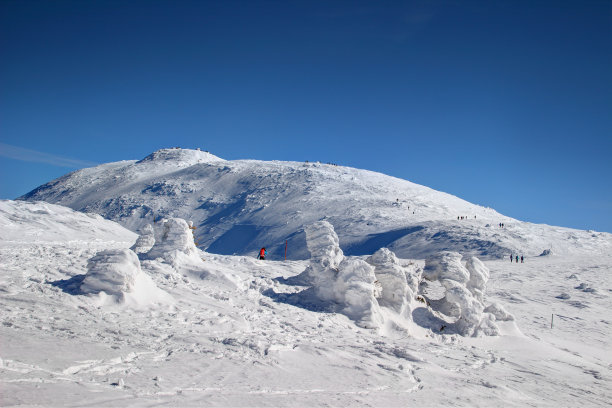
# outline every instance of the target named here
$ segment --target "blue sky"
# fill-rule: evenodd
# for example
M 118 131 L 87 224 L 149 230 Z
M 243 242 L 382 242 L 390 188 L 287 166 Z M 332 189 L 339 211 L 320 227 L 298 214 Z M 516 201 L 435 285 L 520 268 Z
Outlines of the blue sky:
M 110 161 L 141 158 L 162 147 L 201 148 L 226 159 L 303 160 L 330 162 L 382 172 L 444 191 L 525 221 L 612 232 L 612 1 L 571 1 L 214 1 L 20 1 L 0 0 L 0 198 L 16 198 L 43 183 L 76 169 Z

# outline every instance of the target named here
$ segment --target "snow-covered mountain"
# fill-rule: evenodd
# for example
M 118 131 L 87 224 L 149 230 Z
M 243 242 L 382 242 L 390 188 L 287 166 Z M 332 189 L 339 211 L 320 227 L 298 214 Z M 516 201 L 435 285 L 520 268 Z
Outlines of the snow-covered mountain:
M 386 246 L 402 258 L 424 257 L 442 250 L 451 250 L 488 259 L 498 259 L 511 253 L 535 256 L 546 250 L 563 254 L 610 250 L 610 234 L 526 223 L 501 215 L 492 209 L 472 204 L 454 196 L 403 180 L 374 172 L 329 164 L 246 160 L 227 161 L 200 150 L 162 149 L 139 161 L 122 161 L 76 171 L 43 185 L 20 198 L 26 200 L 40 200 L 66 206 L 79 211 L 97 213 L 136 232 L 160 218 L 177 217 L 193 221 L 199 246 L 209 252 L 220 254 L 254 255 L 260 247 L 265 245 L 273 258 L 282 259 L 287 245 L 287 258 L 306 260 L 309 256 L 303 227 L 324 219 L 331 223 L 338 235 L 342 249 L 348 255 L 369 255 Z

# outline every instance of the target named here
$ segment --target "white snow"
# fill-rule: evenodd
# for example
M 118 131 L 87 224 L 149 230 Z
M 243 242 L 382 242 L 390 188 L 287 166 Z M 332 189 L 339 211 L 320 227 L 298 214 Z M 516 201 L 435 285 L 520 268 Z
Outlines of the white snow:
M 73 173 L 47 185 L 34 194 L 96 210 L 137 230 L 151 224 L 139 237 L 110 220 L 42 202 L 0 201 L 0 373 L 1 405 L 6 406 L 459 406 L 606 406 L 612 401 L 612 320 L 611 235 L 520 222 L 433 190 L 371 172 L 319 164 L 243 161 L 233 162 L 173 148 L 142 161 L 113 163 Z M 197 241 L 250 256 L 219 255 L 196 248 L 188 221 L 194 221 Z M 284 249 L 285 239 L 302 253 L 285 262 L 272 237 Z M 257 260 L 248 241 L 257 249 L 265 245 L 273 255 L 264 261 Z M 510 252 L 526 255 L 524 263 L 507 262 Z M 457 215 L 470 215 L 479 211 L 477 219 L 456 221 Z M 554 256 L 536 256 L 550 248 Z M 494 227 L 505 219 L 506 228 Z

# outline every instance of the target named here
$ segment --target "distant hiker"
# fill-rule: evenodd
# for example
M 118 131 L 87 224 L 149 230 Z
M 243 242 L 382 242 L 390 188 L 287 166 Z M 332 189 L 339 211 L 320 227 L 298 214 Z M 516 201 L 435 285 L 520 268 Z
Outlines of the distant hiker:
M 258 259 L 263 260 L 265 260 L 265 256 L 267 255 L 267 252 L 265 247 L 262 247 L 259 252 Z
M 458 215 L 457 217 L 458 221 L 460 218 Z
M 513 260 L 513 253 L 512 255 L 511 253 L 510 258 L 511 264 Z
M 521 258 L 519 259 L 521 259 L 521 263 L 525 262 L 524 261 L 524 258 L 521 254 Z
M 519 258 L 517 254 L 516 256 L 516 260 L 515 258 L 517 264 L 519 262 Z

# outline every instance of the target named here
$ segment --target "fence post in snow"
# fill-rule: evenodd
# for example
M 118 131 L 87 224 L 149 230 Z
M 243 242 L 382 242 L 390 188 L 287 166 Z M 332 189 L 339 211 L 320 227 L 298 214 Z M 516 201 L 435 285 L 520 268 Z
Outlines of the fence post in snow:
M 553 327 L 554 314 L 551 314 L 551 330 Z

